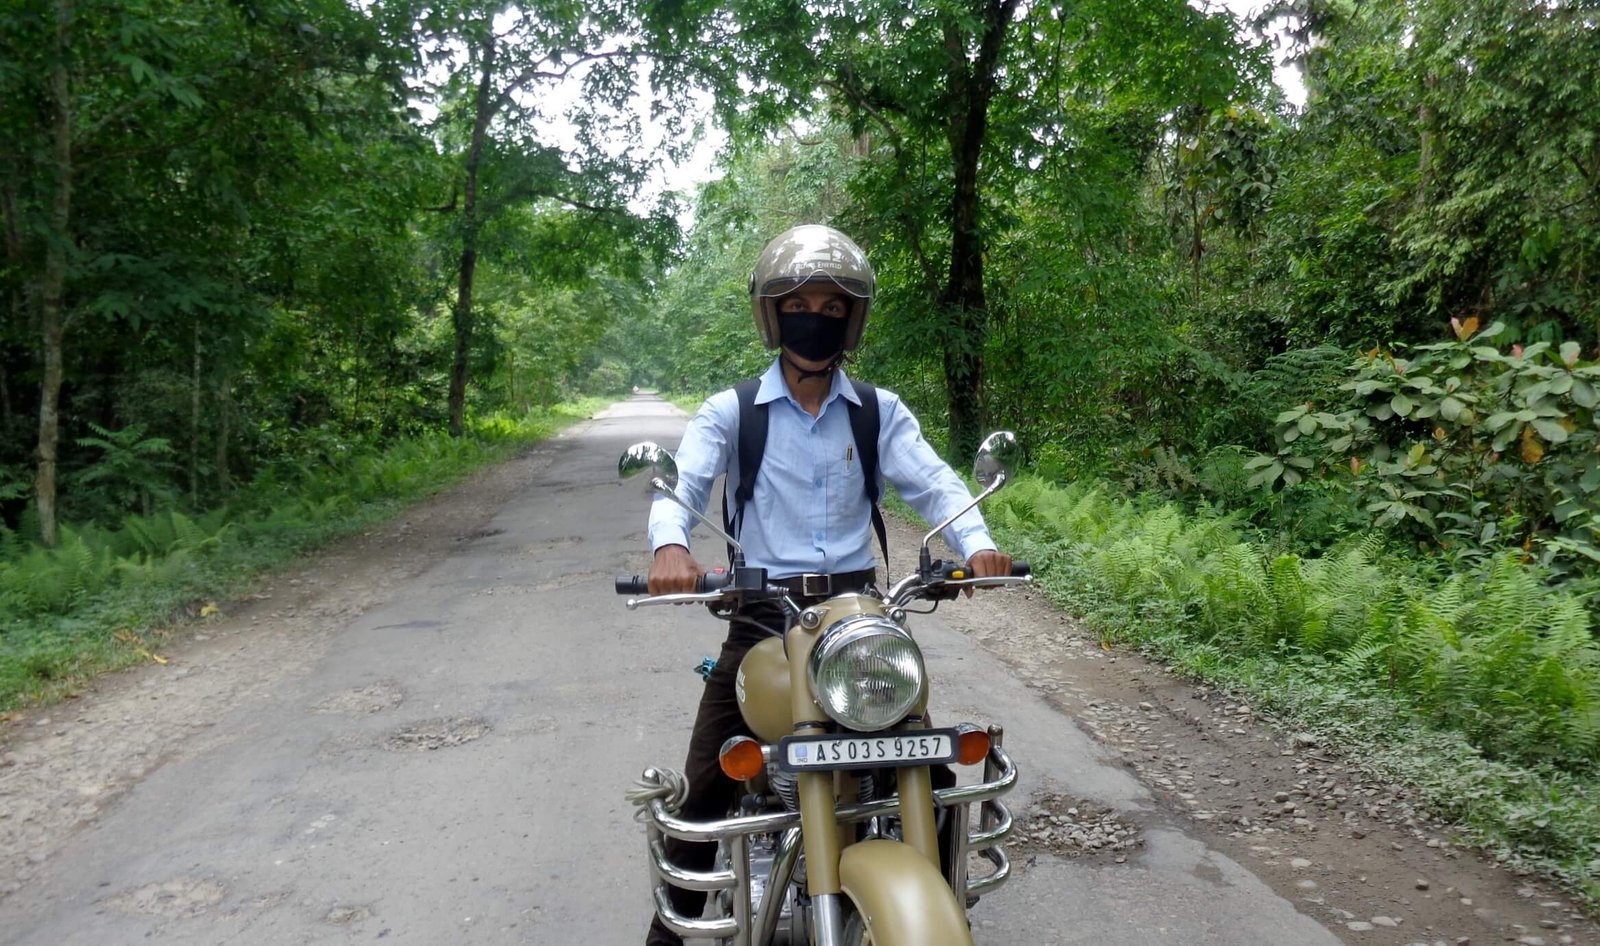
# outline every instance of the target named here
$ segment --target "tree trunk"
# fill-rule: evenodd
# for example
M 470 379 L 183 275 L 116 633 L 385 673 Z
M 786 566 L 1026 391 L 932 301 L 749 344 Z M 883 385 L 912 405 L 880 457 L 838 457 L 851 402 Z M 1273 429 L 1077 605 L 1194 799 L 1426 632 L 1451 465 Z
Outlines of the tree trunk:
M 471 345 L 474 328 L 473 285 L 477 261 L 478 217 L 478 174 L 488 126 L 494 110 L 495 99 L 492 93 L 493 68 L 496 52 L 495 39 L 491 31 L 482 42 L 481 75 L 475 98 L 475 119 L 464 170 L 461 234 L 462 248 L 459 268 L 458 293 L 452 314 L 455 343 L 449 395 L 449 434 L 459 438 L 464 432 L 465 395 L 469 378 Z
M 1438 79 L 1436 75 L 1430 74 L 1424 78 L 1424 102 L 1419 108 L 1418 114 L 1419 136 L 1418 169 L 1418 184 L 1414 200 L 1414 210 L 1424 210 L 1428 204 L 1433 172 L 1433 155 L 1435 139 L 1436 115 L 1431 99 L 1437 87 Z
M 217 487 L 220 495 L 225 497 L 231 489 L 231 480 L 228 468 L 229 457 L 228 453 L 231 430 L 231 393 L 228 380 L 224 380 L 218 387 L 216 399 L 218 429 L 215 444 L 215 460 L 217 475 Z
M 56 58 L 49 80 L 49 101 L 52 114 L 51 161 L 55 179 L 49 214 L 46 254 L 41 292 L 41 329 L 44 367 L 42 380 L 35 491 L 43 544 L 54 547 L 59 537 L 56 514 L 60 395 L 63 380 L 64 288 L 68 252 L 71 245 L 70 222 L 72 176 L 72 120 L 69 69 L 71 19 L 73 15 L 72 0 L 57 0 Z
M 191 419 L 189 467 L 188 474 L 191 503 L 195 508 L 199 507 L 198 487 L 199 483 L 198 459 L 200 446 L 201 424 L 201 386 L 202 364 L 199 320 L 196 319 L 192 333 Z
M 22 259 L 22 244 L 18 214 L 15 184 L 13 180 L 7 180 L 0 184 L 0 215 L 4 222 L 3 231 L 6 259 L 16 271 L 25 271 Z M 0 432 L 9 432 L 15 425 L 17 420 L 10 387 L 10 380 L 4 365 L 5 350 L 0 348 Z M 25 325 L 26 305 L 24 296 L 19 288 L 14 288 L 8 301 L 13 325 Z M 8 177 L 11 169 L 7 167 Z
M 977 59 L 968 61 L 966 34 L 954 22 L 945 27 L 946 52 L 949 57 L 948 88 L 951 105 L 948 135 L 952 153 L 954 185 L 951 210 L 951 252 L 949 277 L 938 304 L 948 322 L 944 361 L 945 382 L 949 406 L 950 437 L 949 452 L 953 460 L 963 461 L 974 453 L 985 419 L 983 405 L 983 372 L 988 323 L 983 264 L 984 244 L 980 220 L 979 172 L 987 126 L 988 110 L 995 88 L 998 63 L 1006 33 L 1017 5 L 1017 0 L 992 0 L 984 6 Z

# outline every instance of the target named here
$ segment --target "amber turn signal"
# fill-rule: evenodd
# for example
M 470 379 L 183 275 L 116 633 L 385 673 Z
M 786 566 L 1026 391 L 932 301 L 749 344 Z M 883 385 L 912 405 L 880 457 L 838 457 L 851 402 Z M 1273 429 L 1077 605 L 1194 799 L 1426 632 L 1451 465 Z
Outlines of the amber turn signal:
M 988 732 L 974 727 L 962 727 L 958 737 L 958 762 L 963 765 L 972 765 L 981 762 L 987 758 L 992 743 Z
M 738 781 L 747 781 L 762 773 L 764 766 L 764 759 L 761 745 L 755 740 L 747 736 L 736 736 L 727 740 L 721 748 L 719 755 L 720 767 L 727 776 Z

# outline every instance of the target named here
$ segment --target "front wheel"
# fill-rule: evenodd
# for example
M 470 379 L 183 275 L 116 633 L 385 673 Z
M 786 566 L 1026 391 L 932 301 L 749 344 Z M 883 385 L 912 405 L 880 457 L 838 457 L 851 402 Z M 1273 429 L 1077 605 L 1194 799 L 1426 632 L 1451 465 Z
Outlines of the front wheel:
M 871 932 L 867 929 L 865 920 L 861 912 L 856 908 L 852 901 L 850 913 L 845 925 L 842 946 L 872 946 L 873 941 Z

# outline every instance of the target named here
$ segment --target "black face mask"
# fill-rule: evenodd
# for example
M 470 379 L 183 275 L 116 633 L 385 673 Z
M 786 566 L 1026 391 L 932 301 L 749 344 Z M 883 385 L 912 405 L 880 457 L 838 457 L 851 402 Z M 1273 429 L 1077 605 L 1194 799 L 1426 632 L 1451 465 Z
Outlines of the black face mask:
M 781 344 L 796 355 L 811 361 L 830 361 L 842 352 L 850 319 L 843 317 L 834 317 L 812 312 L 780 312 L 778 316 Z

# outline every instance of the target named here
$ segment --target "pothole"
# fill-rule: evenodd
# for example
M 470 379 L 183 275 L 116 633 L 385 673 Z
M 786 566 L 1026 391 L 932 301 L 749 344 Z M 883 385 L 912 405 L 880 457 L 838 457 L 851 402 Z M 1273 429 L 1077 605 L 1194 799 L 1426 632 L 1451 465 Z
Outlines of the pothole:
M 460 543 L 474 541 L 502 534 L 505 530 L 501 528 L 480 528 L 455 536 L 452 541 Z
M 362 922 L 368 919 L 373 915 L 371 909 L 364 905 L 335 907 L 323 916 L 323 922 L 334 925 L 348 925 Z
M 424 720 L 402 728 L 384 740 L 383 745 L 388 749 L 401 751 L 412 750 L 433 750 L 461 745 L 479 739 L 489 731 L 489 725 L 481 719 L 465 717 L 453 719 Z
M 1121 864 L 1129 853 L 1143 847 L 1144 841 L 1139 830 L 1122 820 L 1115 810 L 1094 802 L 1042 791 L 1033 795 L 1033 810 L 1025 823 L 1018 824 L 1009 846 L 1022 853 L 1047 853 L 1070 858 L 1112 856 Z
M 310 707 L 311 712 L 320 714 L 365 715 L 391 709 L 399 705 L 404 699 L 403 690 L 393 681 L 382 681 L 370 685 L 341 692 L 326 698 Z
M 205 878 L 181 877 L 167 881 L 149 884 L 108 899 L 106 904 L 119 911 L 129 915 L 158 916 L 179 919 L 201 915 L 221 901 L 227 890 L 220 882 Z

